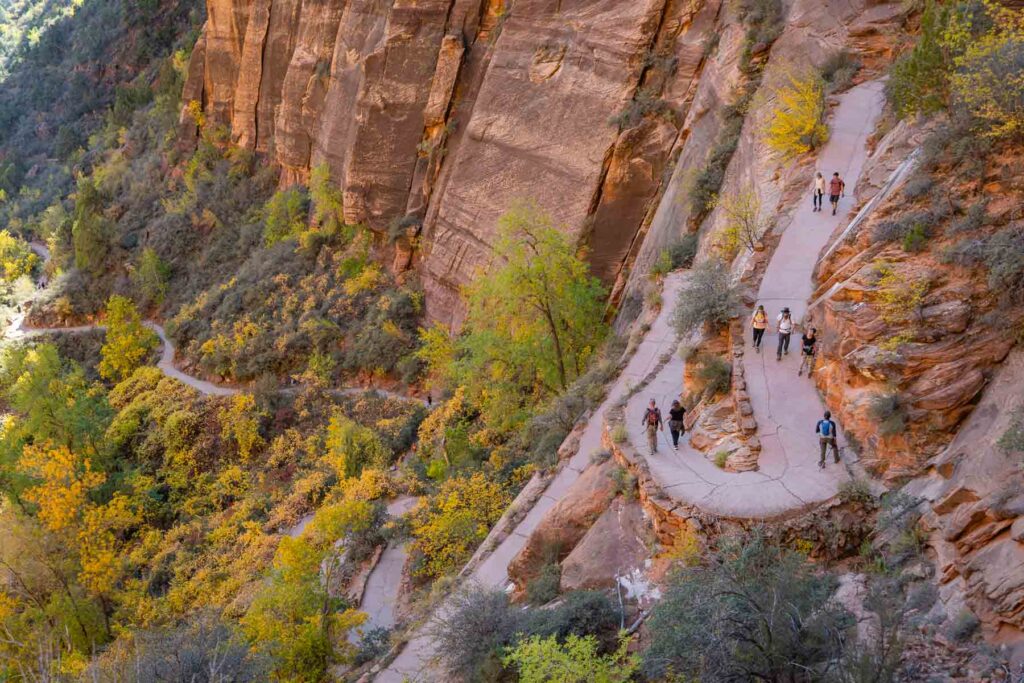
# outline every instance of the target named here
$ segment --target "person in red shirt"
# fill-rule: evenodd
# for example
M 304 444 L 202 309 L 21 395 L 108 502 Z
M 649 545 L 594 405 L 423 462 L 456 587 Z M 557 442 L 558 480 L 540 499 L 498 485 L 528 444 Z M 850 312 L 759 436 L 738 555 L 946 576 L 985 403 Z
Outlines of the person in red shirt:
M 844 196 L 845 192 L 845 183 L 840 177 L 839 172 L 834 172 L 829 184 L 830 201 L 832 206 L 832 215 L 836 215 L 836 213 L 840 197 Z

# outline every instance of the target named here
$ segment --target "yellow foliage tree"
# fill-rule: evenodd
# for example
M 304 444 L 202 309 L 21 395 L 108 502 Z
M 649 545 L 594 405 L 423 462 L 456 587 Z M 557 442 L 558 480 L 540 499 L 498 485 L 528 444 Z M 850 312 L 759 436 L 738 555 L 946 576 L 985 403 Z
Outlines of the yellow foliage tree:
M 218 416 L 222 426 L 222 437 L 228 440 L 232 440 L 236 443 L 241 460 L 246 463 L 253 453 L 263 445 L 264 441 L 259 432 L 261 415 L 255 403 L 255 397 L 250 394 L 236 394 L 230 400 L 228 405 L 219 412 Z
M 17 239 L 6 230 L 0 230 L 0 279 L 10 282 L 30 273 L 38 261 L 37 257 L 23 241 Z
M 109 299 L 106 310 L 106 342 L 101 349 L 100 374 L 105 378 L 119 382 L 129 377 L 145 360 L 158 343 L 158 336 L 143 324 L 134 304 L 126 297 L 115 295 Z
M 50 444 L 38 445 L 25 445 L 18 463 L 19 472 L 35 479 L 36 483 L 25 491 L 24 499 L 39 506 L 38 517 L 50 531 L 61 532 L 74 525 L 83 513 L 87 505 L 89 493 L 105 481 L 105 475 L 101 472 L 94 471 L 88 458 L 78 455 L 63 445 L 55 447 Z
M 825 111 L 825 84 L 820 75 L 808 70 L 801 72 L 787 72 L 782 84 L 775 93 L 775 103 L 771 109 L 764 133 L 765 140 L 769 147 L 785 159 L 790 159 L 816 149 L 828 140 L 828 128 L 824 122 Z
M 445 481 L 439 492 L 412 513 L 412 531 L 414 538 L 414 548 L 423 555 L 423 563 L 418 571 L 421 576 L 437 578 L 457 569 L 470 555 L 475 547 L 483 541 L 492 525 L 499 519 L 509 502 L 509 496 L 497 482 L 490 481 L 479 472 L 469 477 L 457 477 Z
M 762 206 L 759 196 L 752 190 L 744 190 L 721 199 L 717 204 L 721 208 L 726 220 L 724 227 L 718 237 L 717 245 L 726 260 L 731 260 L 742 247 L 753 253 L 768 225 L 762 216 Z

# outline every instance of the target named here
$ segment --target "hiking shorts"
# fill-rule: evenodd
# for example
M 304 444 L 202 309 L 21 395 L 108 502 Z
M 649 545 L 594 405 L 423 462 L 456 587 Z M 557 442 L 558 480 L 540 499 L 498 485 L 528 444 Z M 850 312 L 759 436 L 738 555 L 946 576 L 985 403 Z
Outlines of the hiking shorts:
M 836 194 L 832 194 L 831 196 L 830 194 L 830 202 L 834 204 L 838 203 L 840 199 L 840 195 Z

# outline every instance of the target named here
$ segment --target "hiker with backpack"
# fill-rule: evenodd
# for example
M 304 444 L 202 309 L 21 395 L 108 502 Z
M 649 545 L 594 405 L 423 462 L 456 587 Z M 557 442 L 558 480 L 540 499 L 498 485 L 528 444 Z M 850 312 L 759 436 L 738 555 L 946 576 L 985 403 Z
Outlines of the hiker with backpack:
M 759 305 L 752 318 L 753 342 L 756 352 L 760 353 L 762 340 L 766 329 L 768 325 L 768 317 L 763 305 Z
M 802 335 L 801 342 L 801 363 L 798 372 L 798 376 L 802 375 L 806 367 L 808 376 L 813 372 L 817 339 L 816 336 L 816 328 L 812 327 Z
M 669 410 L 669 429 L 672 439 L 673 449 L 678 451 L 678 447 L 680 436 L 685 434 L 685 424 L 684 426 L 685 409 L 682 405 L 679 400 L 674 400 Z
M 777 360 L 781 361 L 783 354 L 788 355 L 790 339 L 793 329 L 793 322 L 789 308 L 785 306 L 777 318 L 778 343 L 777 352 Z
M 644 414 L 642 423 L 645 427 L 651 456 L 655 454 L 657 450 L 657 434 L 658 430 L 664 431 L 664 426 L 660 409 L 657 407 L 655 399 L 652 398 Z
M 813 212 L 820 212 L 822 209 L 823 197 L 825 190 L 825 179 L 820 171 L 816 173 L 814 181 L 812 198 L 813 202 Z
M 833 454 L 835 463 L 839 465 L 840 457 L 837 442 L 837 428 L 835 423 L 831 418 L 831 413 L 827 409 L 824 413 L 824 418 L 817 423 L 815 431 L 819 436 L 820 453 L 819 468 L 823 469 L 825 466 L 826 454 L 829 447 L 831 447 Z
M 840 197 L 845 196 L 845 183 L 841 178 L 838 172 L 834 172 L 833 176 L 830 181 L 829 186 L 830 202 L 832 206 L 832 215 L 836 215 L 836 213 Z

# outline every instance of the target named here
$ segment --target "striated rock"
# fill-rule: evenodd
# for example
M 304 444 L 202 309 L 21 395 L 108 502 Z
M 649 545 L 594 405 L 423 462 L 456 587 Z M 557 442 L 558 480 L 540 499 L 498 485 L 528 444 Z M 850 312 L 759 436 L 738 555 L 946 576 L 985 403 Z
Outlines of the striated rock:
M 561 567 L 561 589 L 565 591 L 587 589 L 601 589 L 614 586 L 617 578 L 642 567 L 649 553 L 648 549 L 653 542 L 653 530 L 639 502 L 618 498 L 607 508 L 563 561 Z
M 536 575 L 544 564 L 561 560 L 568 555 L 607 508 L 614 497 L 616 486 L 611 476 L 618 463 L 610 459 L 602 463 L 589 465 L 558 502 L 542 518 L 522 549 L 510 563 L 508 569 L 509 578 L 521 589 Z

